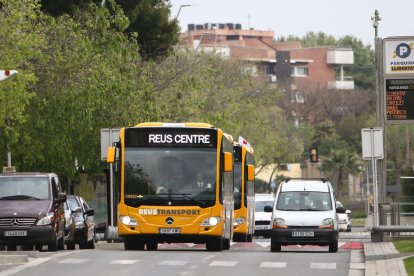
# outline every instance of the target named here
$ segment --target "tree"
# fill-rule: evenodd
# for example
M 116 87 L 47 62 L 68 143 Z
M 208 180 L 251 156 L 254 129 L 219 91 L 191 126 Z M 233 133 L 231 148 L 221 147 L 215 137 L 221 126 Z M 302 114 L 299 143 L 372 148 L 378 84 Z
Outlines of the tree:
M 178 43 L 179 30 L 178 21 L 169 19 L 171 5 L 169 0 L 117 0 L 116 2 L 120 5 L 131 22 L 127 30 L 129 32 L 136 32 L 138 35 L 137 39 L 140 46 L 140 52 L 143 57 L 149 59 L 154 59 L 166 56 L 172 52 L 172 48 Z
M 18 147 L 16 143 L 25 133 L 19 131 L 20 126 L 27 121 L 28 115 L 24 112 L 34 96 L 30 91 L 30 88 L 37 80 L 35 73 L 35 64 L 42 61 L 44 57 L 42 51 L 46 45 L 45 40 L 45 36 L 43 32 L 44 27 L 43 17 L 40 11 L 37 1 L 31 0 L 22 0 L 18 1 L 10 0 L 0 0 L 0 23 L 2 27 L 0 29 L 0 58 L 1 69 L 17 69 L 20 73 L 16 76 L 0 83 L 0 155 L 3 156 L 3 164 L 5 164 L 6 151 L 12 151 L 13 154 Z

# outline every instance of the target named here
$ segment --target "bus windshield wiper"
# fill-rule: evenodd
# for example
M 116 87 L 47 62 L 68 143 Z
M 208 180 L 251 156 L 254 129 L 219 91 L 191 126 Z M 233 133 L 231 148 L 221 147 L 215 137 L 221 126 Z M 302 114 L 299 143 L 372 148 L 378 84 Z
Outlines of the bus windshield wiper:
M 29 199 L 42 200 L 40 199 L 39 198 L 27 195 L 10 195 L 12 196 L 8 196 L 0 197 L 0 200 L 14 200 Z
M 196 199 L 190 196 L 192 194 L 185 194 L 173 193 L 170 193 L 166 194 L 158 194 L 156 195 L 170 196 L 168 197 L 173 196 L 181 196 L 185 198 L 189 199 L 196 203 L 204 205 L 206 204 L 206 202 Z

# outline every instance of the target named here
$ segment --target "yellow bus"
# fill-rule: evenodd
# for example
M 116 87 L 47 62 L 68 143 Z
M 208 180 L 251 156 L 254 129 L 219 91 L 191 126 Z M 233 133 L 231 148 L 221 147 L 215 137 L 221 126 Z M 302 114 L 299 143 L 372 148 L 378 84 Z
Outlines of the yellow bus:
M 234 148 L 234 167 L 233 171 L 234 173 L 234 232 L 233 241 L 238 242 L 251 242 L 254 234 L 255 220 L 254 213 L 255 215 L 255 201 L 254 178 L 254 160 L 253 149 L 242 144 L 235 143 Z
M 120 142 L 113 147 L 108 148 L 107 162 L 115 162 L 116 151 L 119 151 L 119 159 L 116 164 L 118 180 L 120 184 L 120 198 L 117 208 L 118 235 L 124 239 L 124 249 L 131 250 L 157 250 L 159 243 L 193 243 L 206 244 L 206 249 L 210 251 L 219 251 L 230 248 L 230 244 L 233 234 L 233 143 L 224 135 L 222 130 L 211 125 L 202 123 L 144 123 L 131 127 L 120 128 Z

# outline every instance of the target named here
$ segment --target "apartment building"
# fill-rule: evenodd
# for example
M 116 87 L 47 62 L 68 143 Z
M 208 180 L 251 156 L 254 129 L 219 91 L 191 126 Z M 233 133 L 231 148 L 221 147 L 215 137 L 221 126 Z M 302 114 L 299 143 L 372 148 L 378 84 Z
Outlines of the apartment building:
M 295 95 L 306 89 L 328 89 L 351 90 L 355 88 L 353 78 L 345 75 L 343 66 L 354 62 L 352 49 L 347 49 L 331 47 L 302 48 L 300 42 L 274 42 L 275 32 L 250 29 L 244 30 L 241 24 L 227 23 L 206 23 L 204 24 L 188 24 L 188 30 L 180 34 L 179 46 L 192 48 L 198 51 L 214 51 L 220 54 L 225 58 L 230 58 L 248 61 L 259 71 L 266 75 L 268 82 L 277 82 L 283 85 Z M 300 95 L 296 100 L 301 101 Z

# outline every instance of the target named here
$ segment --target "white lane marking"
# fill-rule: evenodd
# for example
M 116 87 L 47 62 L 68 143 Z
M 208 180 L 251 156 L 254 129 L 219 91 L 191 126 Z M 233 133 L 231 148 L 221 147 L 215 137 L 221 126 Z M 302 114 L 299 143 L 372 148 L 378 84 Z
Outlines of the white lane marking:
M 190 248 L 194 247 L 196 245 L 193 243 L 185 243 L 186 246 Z
M 266 247 L 270 246 L 271 242 L 256 242 L 256 244 L 262 247 Z
M 285 268 L 287 264 L 286 262 L 261 262 L 260 267 L 271 268 Z
M 230 246 L 232 246 L 238 243 L 239 242 L 234 242 L 230 241 Z
M 52 258 L 38 258 L 28 263 L 15 267 L 0 272 L 0 276 L 6 276 L 14 274 L 19 272 L 27 268 L 33 267 L 48 261 Z
M 110 264 L 134 264 L 140 261 L 141 260 L 114 260 L 110 262 L 108 263 Z
M 229 261 L 214 261 L 208 266 L 215 266 L 228 267 L 232 267 L 236 266 L 237 262 Z
M 178 266 L 183 266 L 189 262 L 185 261 L 176 261 L 170 260 L 167 260 L 160 262 L 159 265 L 163 265 Z
M 339 248 L 347 243 L 345 242 L 338 242 L 338 248 Z
M 215 257 L 217 255 L 211 255 L 207 256 L 207 257 L 203 259 L 203 261 L 207 261 Z
M 83 259 L 67 258 L 69 259 L 64 259 L 60 261 L 59 262 L 59 263 L 64 264 L 79 264 L 84 263 L 90 260 L 88 259 Z
M 336 263 L 311 263 L 310 268 L 313 269 L 336 269 Z

